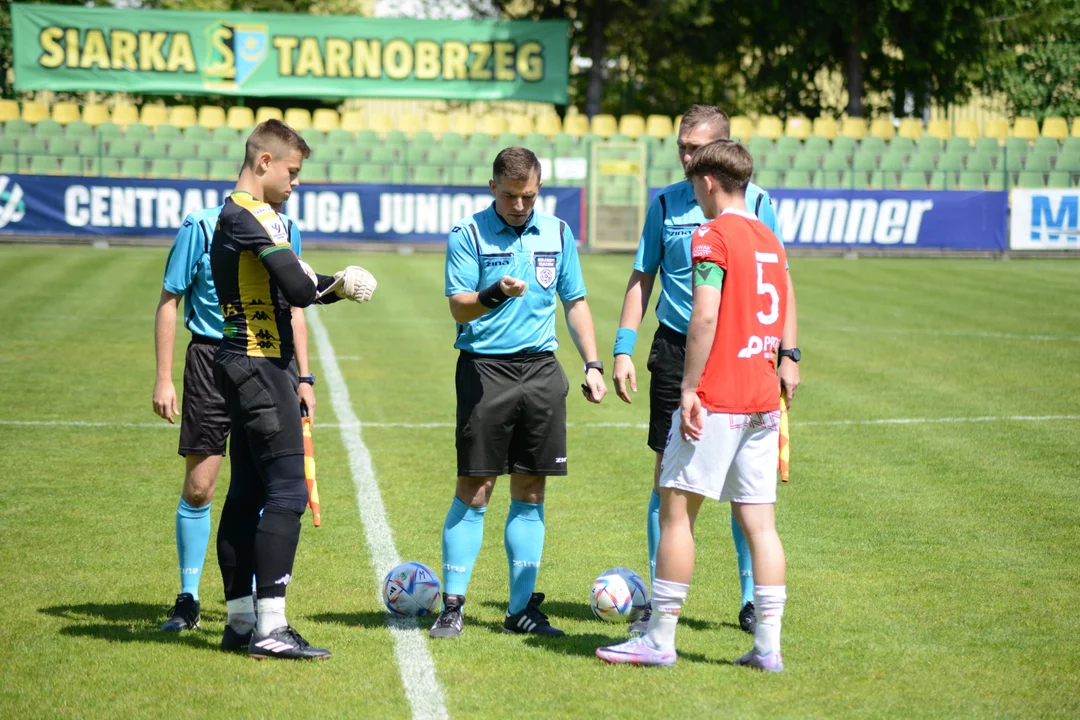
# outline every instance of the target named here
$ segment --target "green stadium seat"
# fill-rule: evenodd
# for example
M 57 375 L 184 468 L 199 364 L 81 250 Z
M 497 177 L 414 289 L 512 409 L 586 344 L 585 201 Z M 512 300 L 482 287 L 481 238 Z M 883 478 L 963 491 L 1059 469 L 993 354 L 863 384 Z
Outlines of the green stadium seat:
M 377 146 L 371 149 L 370 162 L 374 164 L 389 165 L 398 162 L 401 156 L 399 148 L 386 146 Z
M 94 134 L 94 130 L 92 126 L 81 120 L 69 122 L 65 127 L 65 136 L 72 138 L 80 138 L 90 136 Z
M 419 131 L 414 134 L 412 141 L 412 146 L 419 147 L 428 147 L 436 145 L 438 142 L 433 133 L 429 131 Z
M 1049 172 L 1052 168 L 1051 155 L 1047 153 L 1034 151 L 1027 156 L 1024 166 L 1026 171 Z
M 103 122 L 96 126 L 95 131 L 98 137 L 103 138 L 112 138 L 123 137 L 124 135 L 123 129 L 119 126 L 111 122 Z
M 1058 155 L 1055 165 L 1055 169 L 1061 171 L 1066 171 L 1075 173 L 1080 171 L 1080 150 L 1073 152 L 1064 151 Z
M 927 188 L 927 174 L 920 171 L 907 170 L 901 173 L 900 182 L 900 188 L 907 190 L 922 190 Z
M 1006 189 L 1006 182 L 1005 173 L 998 171 L 987 173 L 985 189 L 992 190 L 1002 191 Z
M 219 159 L 235 153 L 238 157 L 242 152 L 241 148 L 238 145 L 220 142 L 212 140 L 204 140 L 199 143 L 196 150 L 194 147 L 190 155 L 200 158 L 210 160 Z M 170 154 L 176 156 L 174 149 L 178 146 L 175 142 L 170 149 Z
M 942 153 L 942 142 L 940 138 L 932 136 L 926 135 L 920 138 L 916 146 L 915 153 L 919 155 L 936 155 Z
M 890 151 L 881 157 L 879 166 L 882 171 L 893 172 L 902 172 L 905 168 L 905 159 L 903 155 Z
M 157 178 L 181 178 L 180 162 L 175 159 L 156 157 L 151 160 L 150 165 L 150 176 Z
M 1033 142 L 1033 151 L 1036 152 L 1050 154 L 1056 154 L 1059 150 L 1061 146 L 1057 138 L 1053 137 L 1039 136 Z
M 653 168 L 648 171 L 646 177 L 648 186 L 651 188 L 665 187 L 668 183 L 668 170 L 657 168 Z
M 357 166 L 347 163 L 331 163 L 329 166 L 329 182 L 334 183 L 351 183 L 357 181 L 358 171 Z M 368 165 L 358 168 L 361 172 L 366 169 L 372 168 L 373 166 Z M 366 180 L 361 178 L 360 182 L 379 182 L 376 180 Z
M 964 170 L 966 163 L 972 156 L 965 157 L 964 155 L 947 153 L 938 158 L 937 168 L 943 171 L 950 172 L 959 172 Z M 988 154 L 983 156 L 989 158 Z
M 58 160 L 55 156 L 41 155 L 35 155 L 31 156 L 27 156 L 29 173 L 37 175 L 50 175 L 57 174 L 58 170 Z
M 810 188 L 813 186 L 811 173 L 803 170 L 790 170 L 784 174 L 784 188 Z
M 538 154 L 535 148 L 550 145 L 550 142 L 545 135 L 538 133 L 530 133 L 525 135 L 522 141 L 525 147 Z
M 1001 150 L 1001 143 L 996 137 L 980 137 L 975 142 L 974 149 L 978 152 L 982 152 L 996 154 Z
M 308 183 L 325 183 L 329 181 L 329 164 L 325 162 L 313 162 L 309 160 L 304 163 L 301 174 L 302 181 Z
M 390 130 L 383 139 L 383 142 L 388 145 L 403 146 L 407 145 L 409 141 L 408 138 L 404 132 L 400 130 Z
M 443 132 L 440 143 L 443 147 L 451 149 L 464 147 L 467 143 L 465 136 L 459 133 L 451 131 Z
M 859 144 L 859 151 L 863 153 L 870 153 L 879 158 L 886 151 L 886 145 L 884 139 L 874 136 L 866 136 Z
M 967 157 L 966 168 L 968 171 L 981 172 L 988 172 L 994 169 L 993 159 L 991 155 L 980 153 L 975 153 Z
M 408 145 L 405 150 L 405 163 L 410 166 L 429 164 L 428 159 L 430 153 L 436 149 L 429 146 L 422 146 Z
M 773 145 L 772 141 L 765 137 L 761 136 L 752 136 L 747 142 L 744 138 L 744 143 L 752 154 L 756 156 L 760 154 L 768 153 L 773 151 Z
M 171 141 L 168 148 L 167 155 L 169 157 L 182 160 L 188 158 L 194 158 L 198 156 L 196 143 L 182 138 L 176 138 Z
M 804 152 L 795 156 L 791 166 L 793 170 L 810 172 L 811 173 L 817 171 L 821 166 L 821 162 L 815 153 L 808 152 Z
M 18 172 L 16 162 L 16 158 L 14 154 L 0 154 L 0 173 L 7 174 L 14 174 Z
M 851 169 L 851 163 L 848 157 L 839 152 L 834 151 L 823 158 L 821 167 L 826 171 L 833 172 L 843 172 Z
M 135 157 L 139 157 L 138 145 L 135 140 L 124 137 L 120 137 L 111 140 L 107 149 L 107 154 L 120 158 Z
M 652 159 L 654 167 L 668 170 L 680 168 L 682 167 L 676 152 L 662 149 L 654 155 Z M 568 155 L 560 154 L 556 149 L 556 154 L 565 158 Z
M 888 144 L 887 153 L 896 154 L 907 156 L 914 152 L 914 141 L 909 137 L 895 136 Z
M 363 164 L 370 160 L 372 149 L 363 145 L 353 144 L 336 148 L 337 152 L 337 156 L 328 159 L 332 162 L 346 162 L 356 164 Z
M 953 184 L 950 182 L 949 173 L 942 171 L 934 171 L 930 173 L 929 188 L 932 190 L 945 190 L 950 189 Z
M 997 164 L 999 168 L 1003 165 L 1008 171 L 1013 172 L 1020 171 L 1024 166 L 1027 157 L 1027 153 L 1014 152 L 1010 153 L 1006 147 L 1005 152 L 999 158 Z
M 149 126 L 142 123 L 132 123 L 127 126 L 124 134 L 127 138 L 136 140 L 147 139 L 154 137 L 154 130 Z
M 957 154 L 966 155 L 972 152 L 973 148 L 970 140 L 965 137 L 955 136 L 950 138 L 945 144 L 944 149 L 945 153 L 950 154 Z M 993 145 L 992 151 L 997 152 L 996 141 L 991 138 L 980 138 L 980 140 L 991 140 Z
M 449 173 L 446 182 L 452 186 L 470 186 L 471 168 L 469 167 L 457 166 L 449 169 Z
M 1061 151 L 1063 153 L 1080 154 L 1080 135 L 1066 137 L 1063 141 Z
M 552 139 L 552 144 L 557 154 L 561 156 L 577 156 L 576 152 L 581 146 L 574 136 L 564 133 L 558 133 Z
M 968 170 L 959 172 L 957 179 L 957 188 L 963 190 L 982 190 L 986 185 L 986 178 L 984 173 L 975 171 Z
M 936 164 L 932 155 L 928 155 L 917 154 L 910 157 L 908 164 L 908 170 L 918 172 L 925 173 L 930 172 L 936 169 Z
M 97 156 L 102 154 L 102 138 L 95 136 L 79 138 L 76 141 L 77 149 L 77 153 L 84 156 Z
M 763 169 L 781 172 L 786 171 L 790 168 L 790 160 L 788 155 L 776 152 L 767 154 Z
M 48 154 L 52 155 L 63 156 L 74 155 L 78 153 L 76 140 L 74 138 L 60 137 L 53 137 L 49 140 L 48 147 Z
M 45 138 L 37 136 L 26 136 L 19 139 L 18 148 L 19 154 L 27 156 L 37 154 L 45 155 L 47 151 Z
M 5 121 L 3 128 L 3 134 L 9 136 L 25 136 L 31 134 L 31 127 L 30 123 L 20 118 Z
M 327 143 L 327 132 L 313 128 L 307 128 L 301 132 L 301 135 L 307 144 L 313 147 L 317 145 L 322 145 Z
M 170 140 L 181 137 L 183 133 L 182 128 L 169 124 L 165 124 L 164 123 L 156 126 L 154 134 L 157 139 L 164 140 Z
M 509 147 L 518 147 L 523 146 L 523 141 L 521 136 L 516 134 L 507 132 L 508 133 L 500 133 L 495 139 L 494 143 L 500 150 Z M 632 142 L 629 137 L 624 140 L 624 142 Z M 615 141 L 617 136 L 612 136 L 611 140 Z
M 1030 148 L 1029 142 L 1026 138 L 1018 137 L 1010 137 L 1005 139 L 1004 146 L 1007 154 L 1014 157 L 1018 155 L 1022 156 L 1027 154 Z
M 487 187 L 492 174 L 492 169 L 491 165 L 484 165 L 480 166 L 474 166 L 470 168 L 470 178 L 469 185 L 477 187 Z
M 239 169 L 238 164 L 232 161 L 224 160 L 211 160 L 208 173 L 208 179 L 213 180 L 227 181 L 236 179 L 239 174 Z
M 1023 171 L 1018 174 L 1017 181 L 1017 187 L 1023 188 L 1034 189 L 1042 188 L 1046 187 L 1046 177 L 1043 172 L 1035 171 Z
M 387 167 L 383 165 L 365 164 L 355 168 L 356 176 L 356 180 L 361 183 L 384 183 L 387 177 Z M 331 165 L 331 173 L 333 174 L 334 165 Z
M 830 142 L 827 138 L 815 135 L 811 135 L 804 141 L 804 152 L 811 152 L 820 156 L 830 152 L 831 148 Z
M 64 135 L 64 127 L 59 123 L 53 120 L 40 120 L 35 127 L 35 134 L 42 137 L 58 137 Z
M 389 177 L 389 182 L 392 184 L 405 184 L 407 181 L 407 172 L 405 167 L 399 164 L 395 164 L 390 166 L 384 166 L 384 172 L 388 173 Z
M 380 140 L 378 133 L 373 130 L 361 130 L 356 133 L 356 141 L 362 143 L 369 145 L 378 144 Z
M 777 152 L 793 155 L 802 151 L 803 147 L 801 141 L 796 137 L 788 136 L 784 135 L 777 138 L 775 148 Z
M 825 189 L 843 188 L 843 172 L 839 171 L 825 170 L 820 170 L 814 174 L 813 182 L 814 188 Z
M 122 162 L 120 158 L 107 157 L 97 158 L 83 157 L 84 167 L 86 175 L 109 177 L 120 177 L 123 175 L 122 170 Z
M 854 138 L 843 136 L 836 136 L 832 142 L 832 153 L 841 153 L 850 158 L 855 153 L 857 142 Z
M 150 139 L 141 141 L 139 148 L 139 153 L 141 157 L 149 159 L 160 158 L 164 158 L 168 156 L 167 149 L 167 144 L 164 140 Z
M 237 143 L 247 138 L 241 138 L 241 132 L 226 125 L 222 125 L 211 130 L 211 139 L 218 142 Z
M 1072 183 L 1071 173 L 1064 171 L 1054 171 L 1047 174 L 1047 178 L 1046 187 L 1051 188 L 1062 189 L 1071 187 Z
M 350 131 L 342 129 L 336 129 L 327 133 L 327 145 L 334 147 L 341 147 L 351 145 L 357 144 L 357 138 L 356 134 Z
M 411 174 L 411 181 L 416 184 L 425 185 L 442 185 L 446 180 L 447 174 L 443 167 L 429 166 L 425 165 L 410 168 Z
M 455 164 L 454 157 L 450 149 L 443 147 L 432 147 L 427 154 L 427 163 L 435 166 L 450 167 Z M 461 165 L 469 165 L 469 163 L 462 160 Z M 468 151 L 458 150 L 459 153 Z
M 0 135 L 0 156 L 14 155 L 17 151 L 17 138 L 12 136 Z
M 459 164 L 469 166 L 482 164 L 493 161 L 494 157 L 484 150 L 473 148 L 465 148 L 458 151 L 456 157 L 456 162 Z
M 210 128 L 200 125 L 193 125 L 186 128 L 183 132 L 183 138 L 188 141 L 197 143 L 203 141 L 207 141 L 213 138 L 213 132 Z M 223 125 L 220 127 L 227 127 Z
M 181 177 L 185 179 L 191 179 L 202 180 L 207 179 L 209 164 L 207 160 L 203 159 L 198 159 L 190 158 L 182 161 L 179 169 Z
M 853 170 L 861 172 L 874 172 L 877 168 L 877 157 L 861 150 L 855 155 L 851 166 Z
M 753 179 L 754 183 L 766 189 L 782 187 L 782 174 L 778 171 L 764 169 L 756 172 Z

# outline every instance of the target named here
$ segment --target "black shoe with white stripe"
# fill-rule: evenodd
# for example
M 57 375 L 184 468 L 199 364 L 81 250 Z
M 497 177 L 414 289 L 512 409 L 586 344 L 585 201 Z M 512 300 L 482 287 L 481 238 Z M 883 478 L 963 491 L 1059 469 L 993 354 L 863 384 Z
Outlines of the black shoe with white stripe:
M 553 637 L 561 637 L 566 633 L 551 626 L 546 615 L 539 610 L 539 606 L 546 596 L 542 593 L 533 593 L 525 608 L 521 611 L 512 615 L 508 613 L 504 623 L 504 632 L 515 634 L 532 634 Z
M 275 629 L 267 635 L 260 635 L 258 630 L 253 631 L 248 650 L 250 657 L 259 660 L 263 660 L 271 658 L 292 659 L 310 659 L 321 660 L 329 658 L 331 654 L 329 650 L 313 647 L 294 629 L 290 625 Z
M 181 593 L 177 597 L 174 605 L 169 612 L 169 619 L 159 627 L 162 631 L 177 632 L 184 630 L 199 628 L 200 619 L 200 604 L 191 593 Z
M 465 597 L 461 595 L 452 595 L 444 593 L 443 598 L 444 608 L 429 631 L 429 636 L 434 639 L 445 638 L 452 638 L 460 636 L 463 631 L 463 621 L 462 608 L 465 602 Z
M 228 652 L 244 652 L 248 650 L 253 633 L 254 632 L 250 630 L 242 634 L 233 629 L 230 625 L 226 624 L 221 642 L 221 650 Z

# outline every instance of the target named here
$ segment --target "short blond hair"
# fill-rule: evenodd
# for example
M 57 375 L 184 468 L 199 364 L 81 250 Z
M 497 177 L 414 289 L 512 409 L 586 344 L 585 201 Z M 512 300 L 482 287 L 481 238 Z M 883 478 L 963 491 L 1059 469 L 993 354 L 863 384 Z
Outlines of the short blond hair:
M 730 194 L 745 190 L 753 173 L 753 158 L 750 152 L 740 143 L 727 139 L 720 139 L 701 147 L 695 151 L 686 167 L 686 178 L 691 179 L 698 177 L 711 176 L 717 181 L 724 192 Z
M 680 135 L 693 130 L 700 125 L 707 124 L 716 130 L 720 138 L 728 138 L 730 134 L 730 125 L 728 117 L 719 107 L 711 105 L 695 104 L 688 109 L 681 119 L 679 130 Z
M 259 153 L 270 152 L 275 160 L 280 159 L 283 151 L 299 151 L 304 159 L 311 157 L 311 149 L 303 138 L 292 128 L 280 120 L 274 119 L 269 119 L 258 125 L 252 132 L 246 142 L 244 167 L 250 168 L 255 166 Z

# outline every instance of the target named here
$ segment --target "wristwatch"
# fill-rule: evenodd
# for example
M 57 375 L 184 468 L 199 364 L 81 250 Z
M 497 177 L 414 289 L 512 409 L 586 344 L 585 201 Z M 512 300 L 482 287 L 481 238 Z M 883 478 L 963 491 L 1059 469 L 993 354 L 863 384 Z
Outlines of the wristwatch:
M 299 376 L 299 382 L 308 384 L 314 387 L 315 381 L 315 376 L 312 372 L 312 374 L 305 376 Z
M 798 347 L 793 347 L 795 348 L 781 349 L 778 353 L 778 357 L 789 357 L 794 363 L 799 363 L 801 359 L 801 353 Z
M 584 367 L 584 372 L 587 374 L 589 370 L 595 369 L 599 371 L 603 376 L 604 370 L 604 366 L 602 361 L 594 361 L 590 362 L 587 362 Z

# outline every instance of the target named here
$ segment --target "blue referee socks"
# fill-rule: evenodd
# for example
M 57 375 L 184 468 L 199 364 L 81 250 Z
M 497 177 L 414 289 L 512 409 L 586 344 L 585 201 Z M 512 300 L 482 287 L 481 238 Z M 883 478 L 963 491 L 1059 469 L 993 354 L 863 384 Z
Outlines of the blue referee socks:
M 754 585 L 752 560 L 748 543 L 732 511 L 731 524 L 732 532 L 736 553 L 739 572 L 742 598 L 740 607 L 754 600 Z
M 195 600 L 199 600 L 199 584 L 211 531 L 211 504 L 196 508 L 190 505 L 181 497 L 176 513 L 175 530 L 181 582 L 181 593 L 190 593 Z
M 473 508 L 455 497 L 444 523 L 442 538 L 443 582 L 443 592 L 449 595 L 465 595 L 474 565 L 482 545 L 485 508 Z
M 659 519 L 661 499 L 655 489 L 651 492 L 647 515 L 647 538 L 650 569 L 650 589 L 655 585 L 656 562 L 660 538 L 660 523 Z
M 543 550 L 545 530 L 543 504 L 533 504 L 511 499 L 504 535 L 504 542 L 509 565 L 510 597 L 508 612 L 512 615 L 524 610 L 535 588 Z

